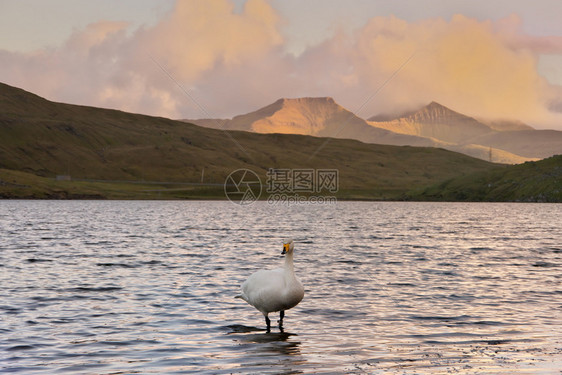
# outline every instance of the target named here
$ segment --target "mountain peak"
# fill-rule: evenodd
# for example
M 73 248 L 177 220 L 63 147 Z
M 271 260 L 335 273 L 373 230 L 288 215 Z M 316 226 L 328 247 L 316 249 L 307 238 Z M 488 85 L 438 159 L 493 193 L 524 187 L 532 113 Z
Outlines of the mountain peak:
M 460 121 L 477 121 L 470 117 L 456 112 L 441 104 L 433 101 L 415 112 L 403 117 L 404 118 L 411 121 L 421 123 L 448 123 Z
M 307 104 L 337 104 L 332 97 L 300 97 L 298 98 L 281 98 L 274 103 L 292 104 L 290 103 Z
M 424 120 L 441 116 L 445 114 L 455 114 L 462 116 L 464 116 L 435 101 L 433 101 L 428 104 L 420 108 L 409 110 L 402 112 L 398 112 L 380 113 L 369 118 L 368 121 L 381 122 L 385 122 L 402 119 L 413 121 L 415 121 L 419 119 Z
M 335 116 L 340 116 L 346 110 L 335 102 L 333 98 L 329 97 L 301 97 L 299 98 L 281 98 L 274 103 L 255 112 L 233 119 L 238 125 L 244 123 L 250 126 L 249 130 L 262 133 L 274 132 L 316 135 L 329 128 Z
M 486 135 L 493 132 L 491 128 L 473 118 L 454 111 L 439 103 L 432 101 L 431 103 L 415 111 L 404 114 L 395 119 L 379 123 L 372 123 L 376 126 L 399 133 L 413 135 L 435 139 L 445 142 L 462 145 L 477 137 Z
M 448 109 L 449 108 L 435 101 L 433 101 L 429 103 L 426 107 L 440 107 Z
M 424 107 L 428 109 L 441 110 L 446 110 L 454 112 L 455 111 L 453 111 L 447 107 L 437 102 L 433 101 L 426 106 Z

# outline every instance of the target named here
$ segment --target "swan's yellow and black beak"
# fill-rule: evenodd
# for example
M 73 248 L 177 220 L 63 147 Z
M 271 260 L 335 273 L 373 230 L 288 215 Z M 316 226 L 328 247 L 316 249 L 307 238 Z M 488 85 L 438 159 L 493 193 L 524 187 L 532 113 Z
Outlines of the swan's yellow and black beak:
M 282 255 L 284 255 L 288 253 L 290 248 L 290 244 L 288 243 L 284 244 L 283 245 Z

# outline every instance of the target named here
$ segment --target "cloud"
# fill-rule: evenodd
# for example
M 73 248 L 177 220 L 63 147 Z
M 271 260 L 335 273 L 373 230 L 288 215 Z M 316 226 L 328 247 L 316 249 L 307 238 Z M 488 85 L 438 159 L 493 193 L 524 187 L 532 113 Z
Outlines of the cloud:
M 247 2 L 241 14 L 235 14 L 233 5 L 226 1 L 197 0 L 186 2 L 179 1 L 172 13 L 157 26 L 140 34 L 137 43 L 143 49 L 160 58 L 176 74 L 178 79 L 192 81 L 200 77 L 203 73 L 212 69 L 219 63 L 226 68 L 233 67 L 253 59 L 258 59 L 273 46 L 281 44 L 283 40 L 277 29 L 278 18 L 272 8 L 262 0 L 251 0 Z
M 356 62 L 360 69 L 359 75 L 373 87 L 379 85 L 382 80 L 390 75 L 413 54 L 412 58 L 378 98 L 381 103 L 377 109 L 383 110 L 400 102 L 405 106 L 415 106 L 434 100 L 466 113 L 492 117 L 531 119 L 542 114 L 548 94 L 548 82 L 537 74 L 537 55 L 527 48 L 518 48 L 504 41 L 510 36 L 490 22 L 482 22 L 458 14 L 449 22 L 439 19 L 411 23 L 391 17 L 374 19 L 357 34 Z M 507 28 L 513 29 L 510 23 Z
M 153 27 L 139 29 L 132 33 L 127 33 L 127 23 L 102 21 L 74 32 L 64 44 L 58 48 L 41 50 L 30 54 L 0 51 L 0 62 L 3 68 L 0 74 L 0 80 L 30 90 L 54 100 L 83 104 L 112 107 L 125 110 L 174 117 L 180 117 L 194 107 L 169 78 L 163 72 L 153 60 L 165 68 L 179 84 L 191 89 L 204 86 L 210 73 L 219 70 L 223 72 L 234 71 L 250 62 L 260 61 L 268 51 L 282 44 L 283 39 L 277 29 L 278 18 L 275 11 L 263 0 L 248 0 L 241 13 L 235 13 L 233 3 L 226 0 L 177 1 L 174 10 Z M 221 90 L 233 90 L 226 79 Z
M 28 53 L 0 51 L 0 80 L 32 91 L 53 100 L 113 108 L 176 118 L 227 117 L 257 109 L 281 97 L 332 96 L 341 104 L 365 117 L 378 113 L 391 113 L 412 109 L 434 100 L 466 114 L 486 117 L 519 119 L 537 126 L 562 128 L 561 106 L 562 87 L 551 84 L 537 72 L 540 54 L 562 55 L 562 36 L 536 37 L 522 32 L 522 20 L 516 15 L 495 21 L 480 21 L 457 14 L 448 21 L 438 18 L 408 22 L 392 16 L 372 18 L 366 25 L 352 32 L 339 31 L 318 45 L 310 46 L 297 56 L 286 51 L 287 42 L 281 31 L 284 21 L 266 0 L 248 0 L 239 12 L 229 0 L 177 1 L 173 10 L 153 26 L 131 30 L 126 23 L 102 21 L 76 31 L 59 47 Z M 188 90 L 195 103 L 179 89 L 176 83 Z M 158 63 L 174 78 L 175 83 L 161 70 Z
M 538 126 L 557 126 L 562 130 L 562 119 L 550 110 L 553 102 L 560 102 L 560 87 L 549 84 L 547 80 L 539 75 L 537 67 L 539 54 L 545 52 L 562 54 L 561 37 L 531 37 L 521 33 L 521 20 L 515 16 L 497 21 L 480 21 L 456 14 L 449 22 L 439 18 L 413 22 L 407 22 L 393 16 L 372 18 L 367 25 L 349 37 L 348 49 L 335 49 L 323 46 L 325 56 L 352 56 L 348 61 L 352 67 L 357 89 L 347 86 L 346 91 L 359 92 L 362 86 L 372 93 L 382 89 L 364 109 L 371 113 L 390 113 L 413 108 L 436 101 L 466 114 L 485 117 L 522 120 Z M 352 109 L 353 103 L 347 101 L 343 93 L 340 102 Z

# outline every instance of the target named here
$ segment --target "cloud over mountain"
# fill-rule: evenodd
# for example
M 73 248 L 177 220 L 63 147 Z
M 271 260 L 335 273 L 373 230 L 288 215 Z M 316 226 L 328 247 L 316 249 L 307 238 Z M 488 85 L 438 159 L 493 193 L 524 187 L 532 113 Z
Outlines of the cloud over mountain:
M 365 26 L 351 33 L 340 31 L 320 44 L 309 47 L 297 57 L 285 51 L 284 20 L 266 0 L 248 0 L 240 11 L 228 0 L 177 1 L 173 10 L 155 25 L 129 30 L 126 23 L 101 21 L 73 33 L 63 45 L 30 53 L 0 51 L 0 81 L 32 90 L 53 100 L 92 105 L 179 118 L 228 117 L 260 107 L 281 97 L 329 96 L 364 118 L 376 113 L 398 112 L 415 108 L 434 100 L 467 114 L 495 118 L 518 119 L 537 127 L 562 128 L 562 116 L 559 110 L 562 99 L 562 88 L 549 83 L 536 69 L 540 54 L 562 54 L 562 37 L 534 37 L 524 33 L 521 19 L 515 15 L 498 21 L 480 21 L 460 15 L 447 20 L 438 18 L 409 22 L 392 16 L 372 18 Z

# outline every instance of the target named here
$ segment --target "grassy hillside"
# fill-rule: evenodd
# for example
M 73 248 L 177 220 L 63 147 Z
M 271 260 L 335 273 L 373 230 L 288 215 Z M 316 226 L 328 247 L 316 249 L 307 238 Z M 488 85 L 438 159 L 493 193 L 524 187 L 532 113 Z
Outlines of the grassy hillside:
M 458 176 L 494 168 L 493 164 L 441 149 L 375 145 L 348 140 L 319 138 L 299 135 L 261 134 L 210 129 L 167 119 L 96 108 L 54 103 L 19 89 L 0 84 L 0 197 L 72 198 L 77 197 L 122 198 L 197 198 L 224 197 L 222 186 L 228 173 L 240 168 L 248 168 L 258 173 L 263 181 L 268 168 L 325 168 L 338 169 L 340 186 L 338 198 L 393 199 L 416 187 L 421 187 Z M 73 181 L 54 181 L 55 175 L 70 175 Z M 204 185 L 200 184 L 204 168 Z M 321 148 L 314 158 L 309 157 Z
M 562 202 L 562 155 L 558 155 L 535 162 L 529 162 L 513 166 L 503 166 L 451 179 L 435 185 L 412 192 L 407 195 L 408 199 L 419 200 L 476 201 L 510 201 L 533 202 Z

